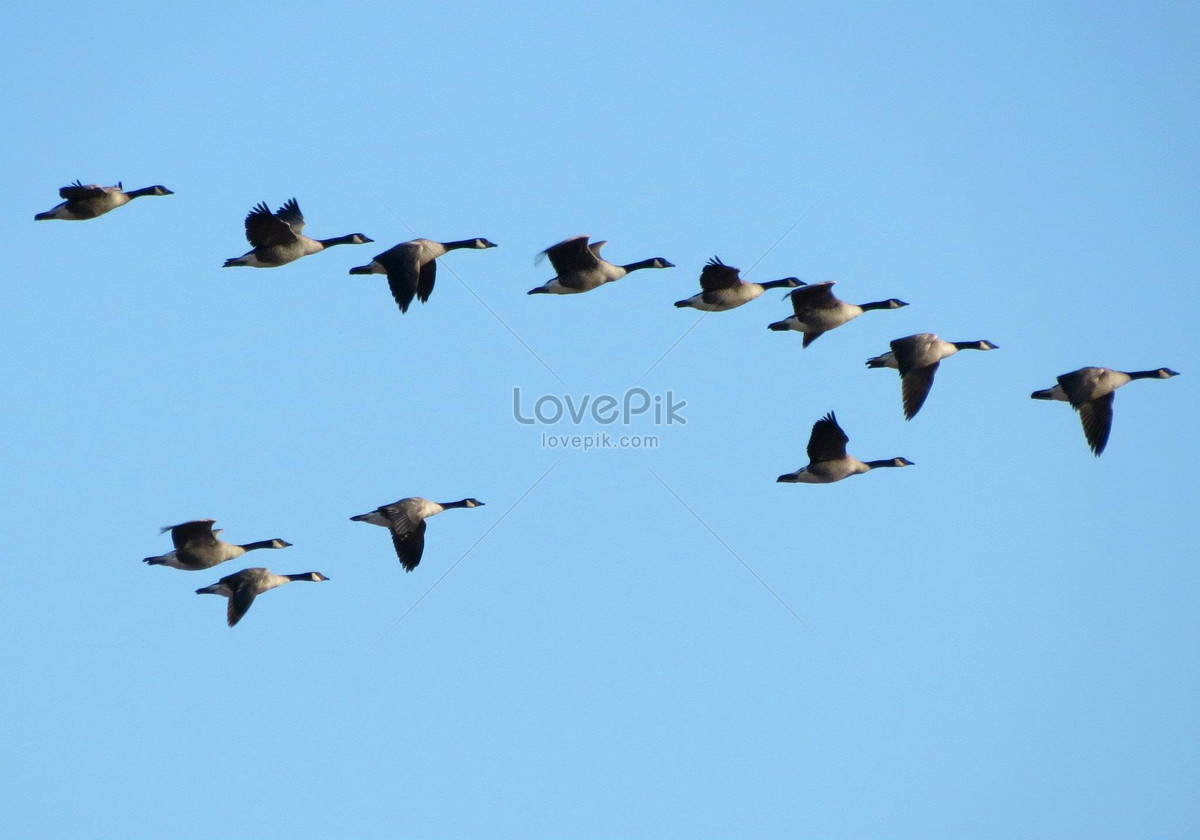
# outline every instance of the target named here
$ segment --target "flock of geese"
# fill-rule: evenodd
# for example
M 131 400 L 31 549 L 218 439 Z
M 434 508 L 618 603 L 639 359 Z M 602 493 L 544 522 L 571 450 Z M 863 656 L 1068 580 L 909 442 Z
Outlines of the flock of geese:
M 896 298 L 853 305 L 834 296 L 832 281 L 808 285 L 793 276 L 757 284 L 741 279 L 740 270 L 713 257 L 699 274 L 700 292 L 673 305 L 708 312 L 728 311 L 753 301 L 770 288 L 788 288 L 793 315 L 768 325 L 772 331 L 800 331 L 805 349 L 825 332 L 840 327 L 868 311 L 895 309 L 909 305 Z M 224 267 L 276 268 L 336 245 L 372 243 L 361 233 L 315 240 L 303 234 L 306 222 L 294 197 L 273 213 L 264 202 L 253 207 L 244 220 L 245 236 L 252 250 L 224 262 Z M 1056 386 L 1032 392 L 1032 399 L 1066 401 L 1079 413 L 1086 441 L 1097 457 L 1104 451 L 1111 431 L 1115 390 L 1136 379 L 1166 379 L 1179 374 L 1168 368 L 1127 372 L 1098 367 L 1087 367 L 1058 376 Z M 369 264 L 350 268 L 350 275 L 383 274 L 402 314 L 415 298 L 426 303 L 434 288 L 438 258 L 455 249 L 492 249 L 496 244 L 484 238 L 441 242 L 420 238 L 398 244 L 374 257 Z M 998 346 L 987 340 L 948 342 L 929 332 L 891 340 L 890 351 L 866 360 L 867 368 L 892 368 L 899 372 L 904 417 L 912 420 L 924 405 L 940 363 L 961 350 L 995 350 Z M 527 294 L 575 294 L 590 291 L 639 270 L 673 268 L 674 264 L 659 256 L 622 265 L 607 261 L 599 255 L 606 242 L 575 235 L 542 251 L 538 258 L 548 258 L 557 275 Z M 807 446 L 808 464 L 776 480 L 785 483 L 831 483 L 878 468 L 914 465 L 904 457 L 862 461 L 846 453 L 847 436 L 832 411 L 814 423 Z M 144 563 L 189 571 L 204 571 L 258 549 L 282 549 L 292 545 L 280 538 L 233 545 L 218 538 L 213 519 L 200 519 L 168 527 L 174 548 L 167 554 L 145 558 Z M 480 507 L 483 503 L 473 498 L 441 503 L 411 496 L 350 518 L 389 529 L 400 564 L 411 573 L 423 555 L 427 519 L 448 509 Z M 140 197 L 173 195 L 172 191 L 161 185 L 126 191 L 121 183 L 106 187 L 75 182 L 58 190 L 62 202 L 34 219 L 79 221 L 97 218 Z M 328 581 L 320 572 L 279 575 L 257 566 L 228 575 L 196 592 L 226 597 L 228 626 L 237 624 L 260 594 L 293 581 Z

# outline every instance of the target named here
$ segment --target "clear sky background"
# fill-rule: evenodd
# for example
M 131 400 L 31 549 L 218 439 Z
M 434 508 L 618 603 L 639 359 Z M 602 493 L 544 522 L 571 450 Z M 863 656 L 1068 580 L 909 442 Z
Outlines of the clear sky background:
M 356 4 L 14 5 L 0 34 L 4 346 L 2 647 L 0 651 L 0 837 L 277 838 L 355 837 L 1178 838 L 1200 836 L 1200 639 L 1197 502 L 1200 12 L 1195 4 L 734 4 L 719 12 L 682 4 L 454 4 L 403 11 Z M 660 438 L 656 451 L 562 452 L 543 449 L 540 430 L 513 421 L 513 396 L 621 394 L 634 385 L 685 400 L 686 425 L 628 427 Z M 790 311 L 780 291 L 710 317 L 674 308 L 714 253 L 758 279 L 834 280 L 848 301 L 901 297 L 910 307 L 868 314 L 801 351 L 799 336 L 765 329 Z M 375 239 L 270 270 L 220 268 L 246 250 L 241 219 L 260 200 L 274 208 L 295 195 L 317 238 L 360 232 Z M 1092 458 L 1074 411 L 1028 395 L 1084 364 L 1131 370 L 1170 366 L 1184 375 L 1122 388 L 1108 452 Z M 430 302 L 399 315 L 382 277 L 346 273 L 414 233 L 442 240 L 486 236 L 500 248 L 449 254 Z M 576 297 L 525 296 L 554 273 L 536 252 L 581 232 L 610 241 L 605 255 L 620 263 L 661 255 L 676 264 Z M 920 416 L 904 422 L 896 373 L 863 367 L 890 339 L 924 330 L 1001 347 L 948 360 Z M 811 423 L 834 409 L 862 459 L 906 456 L 917 464 L 823 486 L 776 485 L 775 476 L 801 467 Z M 295 546 L 194 574 L 141 563 L 171 546 L 158 527 L 213 516 L 232 542 L 283 537 Z M 488 503 L 432 519 L 422 565 L 404 575 L 385 531 L 347 518 L 409 494 Z M 323 572 L 331 581 L 268 592 L 232 631 L 220 600 L 192 592 L 246 565 Z M 32 222 L 73 179 L 174 189 L 86 223 Z

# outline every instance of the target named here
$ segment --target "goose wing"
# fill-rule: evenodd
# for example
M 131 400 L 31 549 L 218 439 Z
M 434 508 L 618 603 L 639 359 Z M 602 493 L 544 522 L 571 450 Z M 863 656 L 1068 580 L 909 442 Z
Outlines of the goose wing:
M 576 272 L 585 271 L 598 267 L 600 262 L 597 252 L 592 250 L 588 245 L 588 236 L 582 235 L 567 239 L 544 250 L 541 254 L 548 258 L 559 277 Z
M 250 607 L 260 590 L 259 582 L 267 573 L 267 569 L 259 567 L 244 569 L 238 572 L 222 577 L 219 581 L 218 586 L 222 586 L 229 592 L 227 606 L 227 622 L 230 627 L 234 626 L 242 617 Z
M 1094 400 L 1083 402 L 1075 406 L 1079 413 L 1085 436 L 1094 454 L 1098 456 L 1104 451 L 1110 435 L 1113 415 L 1113 404 L 1115 393 L 1110 392 Z
M 391 293 L 402 313 L 407 311 L 414 297 L 418 295 L 423 271 L 420 264 L 421 246 L 412 241 L 395 246 L 374 259 L 385 267 Z M 426 291 L 422 301 L 429 297 Z M 429 285 L 432 290 L 432 280 Z
M 119 191 L 122 187 L 104 187 L 97 185 L 84 185 L 78 179 L 70 185 L 60 188 L 59 194 L 62 199 L 78 201 L 103 196 L 113 190 Z
M 402 533 L 392 530 L 392 538 L 395 549 L 400 562 L 407 573 L 413 571 L 419 563 L 423 554 L 425 534 L 427 523 L 421 519 L 415 528 Z
M 916 334 L 891 341 L 890 345 L 901 376 L 914 368 L 931 363 L 929 351 L 931 334 Z
M 247 241 L 255 248 L 286 244 L 296 241 L 296 234 L 287 222 L 271 213 L 264 201 L 255 206 L 247 215 L 245 219 L 245 233 Z
M 214 544 L 218 541 L 213 531 L 214 519 L 202 519 L 163 528 L 162 532 L 170 531 L 175 549 L 179 550 L 189 547 L 195 548 L 200 546 Z
M 424 520 L 421 516 L 421 500 L 414 498 L 407 498 L 378 509 L 388 522 L 393 534 L 407 534 L 423 524 Z
M 297 202 L 295 198 L 293 197 L 277 210 L 275 215 L 292 229 L 295 234 L 299 235 L 304 228 L 306 223 Z
M 849 439 L 837 422 L 834 413 L 830 412 L 814 424 L 807 447 L 807 454 L 811 463 L 823 461 L 836 460 L 846 457 L 846 445 Z
M 703 291 L 716 291 L 736 287 L 740 282 L 740 269 L 724 264 L 718 257 L 714 256 L 706 264 L 700 276 L 700 285 Z
M 1059 383 L 1072 406 L 1077 409 L 1083 404 L 1096 398 L 1103 368 L 1087 367 L 1056 377 Z
M 795 314 L 803 320 L 806 313 L 813 310 L 821 310 L 834 308 L 841 302 L 832 294 L 833 280 L 820 283 L 799 287 L 788 294 Z
M 256 588 L 253 584 L 243 580 L 237 587 L 232 587 L 232 593 L 228 600 L 227 607 L 227 622 L 230 627 L 235 626 L 250 608 L 258 593 Z
M 905 418 L 911 420 L 918 412 L 927 398 L 940 362 L 935 362 L 929 365 L 911 368 L 906 372 L 902 372 L 902 396 Z
M 436 271 L 437 263 L 436 259 L 431 259 L 421 265 L 420 270 L 418 283 L 416 291 L 418 299 L 423 303 L 427 302 L 433 290 L 436 276 Z

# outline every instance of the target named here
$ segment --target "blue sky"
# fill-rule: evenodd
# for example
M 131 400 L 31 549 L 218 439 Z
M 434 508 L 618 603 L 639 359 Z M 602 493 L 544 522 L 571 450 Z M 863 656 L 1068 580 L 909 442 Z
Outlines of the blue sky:
M 1196 506 L 1198 153 L 1199 12 L 1194 4 L 744 4 L 719 12 L 684 5 L 460 4 L 409 12 L 347 4 L 296 4 L 258 20 L 241 4 L 14 7 L 3 35 L 4 233 L 5 555 L 0 837 L 482 837 L 1163 838 L 1200 834 L 1200 677 Z M 780 291 L 708 318 L 674 308 L 714 253 L 758 279 L 832 280 L 851 302 L 901 297 L 910 307 L 868 314 L 801 351 L 799 336 L 765 329 L 789 311 Z M 633 386 L 686 401 L 684 425 L 628 427 L 658 437 L 657 448 L 562 453 L 542 447 L 541 433 L 597 432 L 596 423 L 533 428 L 513 420 L 513 396 L 623 394 Z M 297 197 L 315 237 L 361 232 L 375 239 L 267 271 L 220 269 L 245 250 L 241 220 L 252 205 Z M 1131 370 L 1170 366 L 1184 375 L 1121 389 L 1109 450 L 1093 459 L 1072 410 L 1028 396 L 1084 364 Z M 381 277 L 346 273 L 412 233 L 441 240 L 486 236 L 500 247 L 446 256 L 431 301 L 400 316 Z M 525 296 L 552 275 L 537 251 L 581 232 L 604 240 L 614 262 L 662 256 L 677 264 L 574 297 Z M 922 331 L 1001 347 L 948 360 L 920 416 L 903 421 L 896 373 L 863 367 L 894 338 Z M 232 542 L 283 537 L 295 547 L 195 574 L 140 563 L 170 547 L 157 527 L 212 516 Z M 917 464 L 819 487 L 775 484 L 802 463 L 811 423 L 834 409 L 860 458 L 908 457 Z M 408 494 L 488 503 L 433 519 L 422 565 L 404 575 L 384 531 L 347 518 Z M 73 179 L 174 189 L 86 223 L 32 222 Z M 218 599 L 191 594 L 242 565 L 330 576 L 268 594 L 230 631 Z

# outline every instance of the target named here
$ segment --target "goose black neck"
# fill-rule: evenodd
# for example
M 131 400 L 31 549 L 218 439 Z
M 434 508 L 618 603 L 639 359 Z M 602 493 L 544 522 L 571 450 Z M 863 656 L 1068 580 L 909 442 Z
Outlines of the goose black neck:
M 307 581 L 312 582 L 316 573 L 312 572 L 297 574 L 285 574 L 284 577 L 293 582 L 298 581 Z
M 444 503 L 440 503 L 444 509 L 461 508 L 465 508 L 469 507 L 467 498 L 459 501 Z
M 621 266 L 627 273 L 630 272 L 642 269 L 653 268 L 657 262 L 657 257 L 648 259 Z
M 980 349 L 983 342 L 981 341 L 969 341 L 965 342 L 950 342 L 957 350 L 972 349 Z
M 894 467 L 902 465 L 897 463 L 900 459 L 890 459 L 866 461 L 864 463 L 871 468 Z
M 257 541 L 239 546 L 246 551 L 261 549 L 274 548 L 274 540 L 265 540 L 261 541 Z
M 324 247 L 330 247 L 335 245 L 348 244 L 353 244 L 355 241 L 356 234 L 352 234 L 344 236 L 328 239 L 324 239 L 316 240 Z
M 1160 369 L 1154 369 L 1156 370 L 1139 371 L 1127 372 L 1127 374 L 1132 380 L 1154 378 L 1161 378 Z
M 131 199 L 148 195 L 156 194 L 157 187 L 149 187 L 125 192 L 126 196 Z
M 448 251 L 466 248 L 474 248 L 477 241 L 477 239 L 467 239 L 469 240 L 454 241 L 442 243 L 443 247 Z
M 886 300 L 884 301 L 879 301 L 864 303 L 859 305 L 859 308 L 865 311 L 885 309 L 891 308 L 891 300 Z
M 783 278 L 785 279 L 774 280 L 761 283 L 762 289 L 768 289 L 786 287 L 790 285 L 792 281 L 792 278 Z

